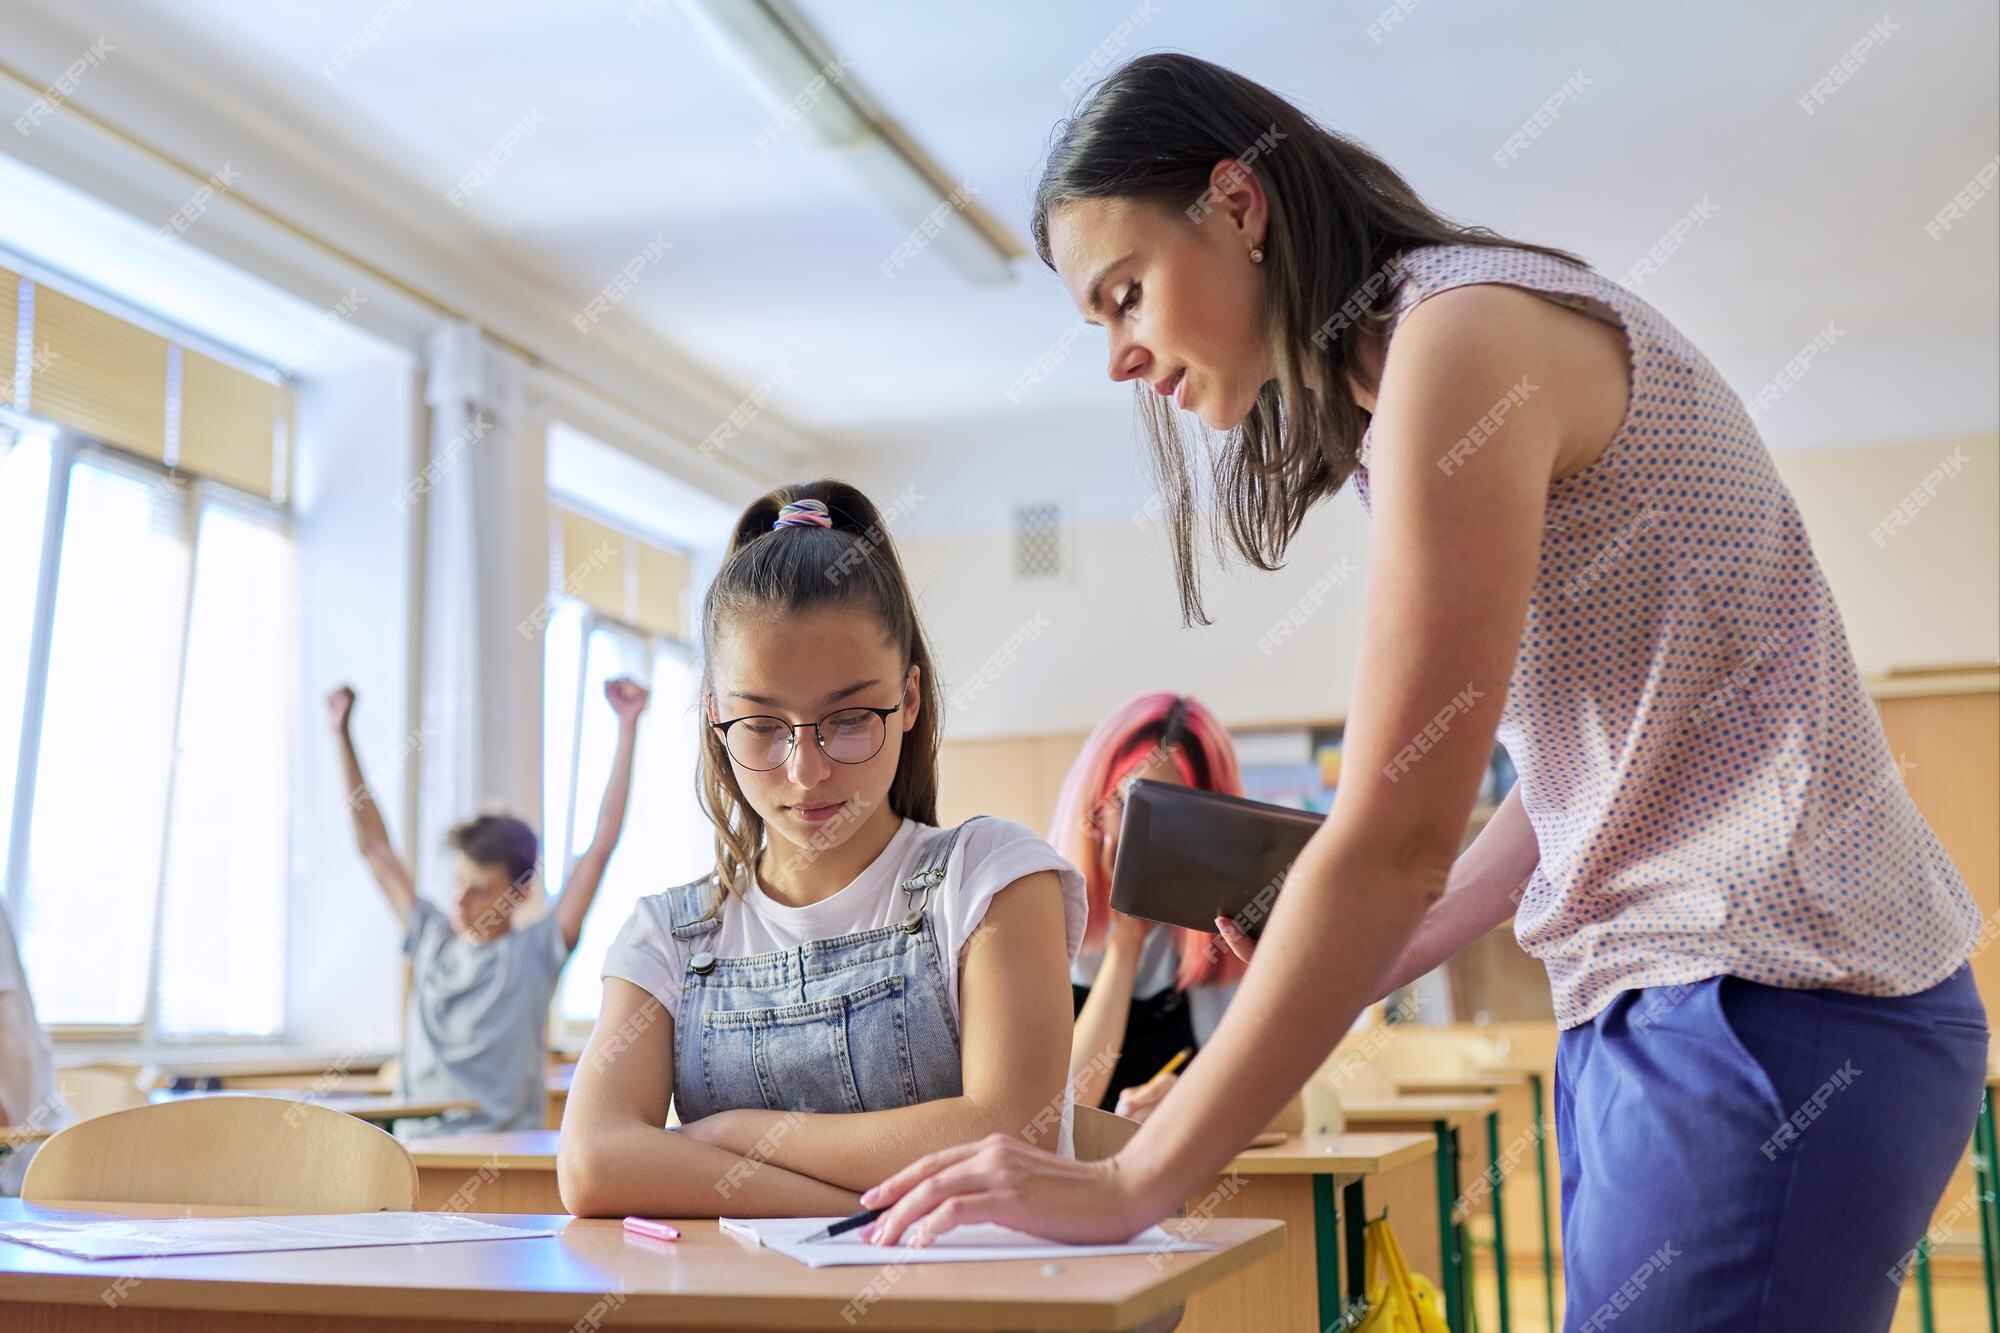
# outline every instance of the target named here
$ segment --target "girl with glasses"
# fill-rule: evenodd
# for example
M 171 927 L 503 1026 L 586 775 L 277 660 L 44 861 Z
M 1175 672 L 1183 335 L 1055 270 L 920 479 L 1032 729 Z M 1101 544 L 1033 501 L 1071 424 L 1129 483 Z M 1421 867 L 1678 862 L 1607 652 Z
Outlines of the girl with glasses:
M 712 875 L 642 900 L 605 957 L 603 1009 L 570 1093 L 557 1165 L 564 1202 L 575 1215 L 823 1215 L 853 1212 L 859 1190 L 929 1151 L 997 1132 L 1071 1155 L 1067 1058 L 1071 1012 L 1063 980 L 1081 942 L 1087 912 L 1081 875 L 1026 827 L 989 817 L 937 828 L 940 688 L 906 578 L 874 504 L 850 485 L 826 481 L 774 490 L 746 509 L 703 605 L 700 798 L 716 833 Z M 679 1129 L 665 1130 L 670 1098 L 679 1111 Z

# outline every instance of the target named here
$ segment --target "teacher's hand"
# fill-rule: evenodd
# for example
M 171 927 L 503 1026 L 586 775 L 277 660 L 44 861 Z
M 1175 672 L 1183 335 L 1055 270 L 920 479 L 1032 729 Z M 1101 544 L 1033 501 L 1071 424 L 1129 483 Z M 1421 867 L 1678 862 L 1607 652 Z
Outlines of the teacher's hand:
M 1115 1243 L 1125 1241 L 1171 1212 L 1173 1204 L 1147 1200 L 1118 1157 L 1087 1163 L 1059 1157 L 997 1132 L 980 1140 L 929 1154 L 862 1195 L 863 1206 L 885 1210 L 863 1233 L 872 1244 L 924 1246 L 956 1226 L 988 1221 L 1062 1243 Z
M 1219 916 L 1215 918 L 1219 933 L 1226 946 L 1241 960 L 1246 963 L 1251 962 L 1256 946 L 1256 941 L 1241 929 L 1234 920 L 1226 916 Z

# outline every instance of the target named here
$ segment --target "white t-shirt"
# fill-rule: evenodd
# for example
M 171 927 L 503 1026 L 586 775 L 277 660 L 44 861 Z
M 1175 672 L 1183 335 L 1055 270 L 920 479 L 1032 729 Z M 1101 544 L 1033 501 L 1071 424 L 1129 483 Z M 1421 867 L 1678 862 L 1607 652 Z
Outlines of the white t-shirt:
M 753 879 L 742 898 L 725 897 L 719 930 L 693 942 L 675 938 L 667 897 L 663 893 L 642 898 L 607 951 L 601 976 L 624 979 L 651 993 L 675 1018 L 688 956 L 702 949 L 724 959 L 792 949 L 809 942 L 856 933 L 900 921 L 914 900 L 899 887 L 924 861 L 929 848 L 951 831 L 905 819 L 882 853 L 852 881 L 827 899 L 802 907 L 785 905 L 767 897 Z M 1053 869 L 1061 878 L 1065 912 L 1067 960 L 1075 962 L 1089 909 L 1082 875 L 1044 840 L 1022 825 L 993 817 L 968 822 L 927 908 L 937 939 L 954 1020 L 960 1020 L 959 969 L 966 946 L 996 894 L 1024 876 Z

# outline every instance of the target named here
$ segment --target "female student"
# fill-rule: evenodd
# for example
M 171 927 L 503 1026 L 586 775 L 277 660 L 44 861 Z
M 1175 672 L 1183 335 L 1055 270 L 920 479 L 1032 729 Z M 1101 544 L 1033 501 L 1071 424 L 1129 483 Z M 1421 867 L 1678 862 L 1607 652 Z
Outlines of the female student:
M 1112 910 L 1109 897 L 1128 785 L 1142 779 L 1241 796 L 1242 790 L 1233 746 L 1226 731 L 1198 701 L 1163 691 L 1136 696 L 1099 723 L 1065 777 L 1051 830 L 1057 849 L 1084 872 L 1090 912 L 1084 947 L 1071 974 L 1078 1009 L 1071 1056 L 1071 1083 L 1078 1101 L 1144 1120 L 1177 1076 L 1153 1077 L 1185 1049 L 1197 1049 L 1215 1027 L 1228 987 L 1241 978 L 1242 964 L 1216 936 L 1150 922 Z M 1233 923 L 1218 919 L 1218 928 L 1245 940 Z
M 1070 1118 L 1065 1076 L 1071 1014 L 1063 980 L 1082 938 L 1086 911 L 1081 878 L 1050 846 L 1019 825 L 986 817 L 937 828 L 939 685 L 907 582 L 875 507 L 853 486 L 827 481 L 778 489 L 747 508 L 703 604 L 700 795 L 715 832 L 716 869 L 710 877 L 642 900 L 606 956 L 603 1007 L 568 1100 L 557 1163 L 563 1202 L 576 1215 L 818 1215 L 850 1212 L 857 1191 L 930 1151 L 986 1133 L 1014 1134 L 1068 1155 Z M 679 1132 L 663 1130 L 671 1097 L 679 1110 Z
M 1369 577 L 1337 798 L 1277 901 L 1243 985 L 1202 1057 L 1116 1159 L 1083 1165 L 996 1140 L 936 1153 L 863 1197 L 895 1205 L 870 1233 L 880 1242 L 985 1218 L 1079 1240 L 1127 1236 L 1197 1192 L 1317 1067 L 1360 1008 L 1511 917 L 1522 946 L 1547 964 L 1560 1034 L 1556 1099 L 1569 1322 L 1592 1318 L 1652 1258 L 1643 1296 L 1610 1312 L 1623 1330 L 1886 1328 L 1904 1265 L 1967 1142 L 1982 1094 L 1988 1032 L 1966 962 L 1981 920 L 1964 882 L 1907 795 L 1798 513 L 1743 405 L 1711 363 L 1653 307 L 1564 253 L 1445 221 L 1382 160 L 1247 79 L 1192 57 L 1158 54 L 1116 70 L 1058 136 L 1033 208 L 1036 243 L 1086 318 L 1106 328 L 1112 379 L 1136 384 L 1165 478 L 1184 608 L 1201 619 L 1180 411 L 1218 433 L 1212 509 L 1248 560 L 1273 568 L 1312 507 L 1350 482 L 1371 515 Z M 1497 731 L 1520 780 L 1476 842 L 1453 862 Z

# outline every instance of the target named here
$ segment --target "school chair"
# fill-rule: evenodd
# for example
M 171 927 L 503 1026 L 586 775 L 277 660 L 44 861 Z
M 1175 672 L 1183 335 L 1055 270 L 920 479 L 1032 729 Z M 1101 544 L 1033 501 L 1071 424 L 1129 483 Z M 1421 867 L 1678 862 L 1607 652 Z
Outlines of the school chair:
M 1076 1105 L 1073 1109 L 1072 1137 L 1076 1160 L 1086 1162 L 1105 1160 L 1117 1154 L 1140 1128 L 1140 1122 L 1095 1107 Z
M 80 1122 L 47 1139 L 30 1164 L 20 1193 L 33 1203 L 63 1200 L 237 1206 L 282 1210 L 350 1212 L 415 1210 L 418 1173 L 406 1149 L 388 1133 L 351 1116 L 305 1101 L 230 1095 L 143 1106 Z

